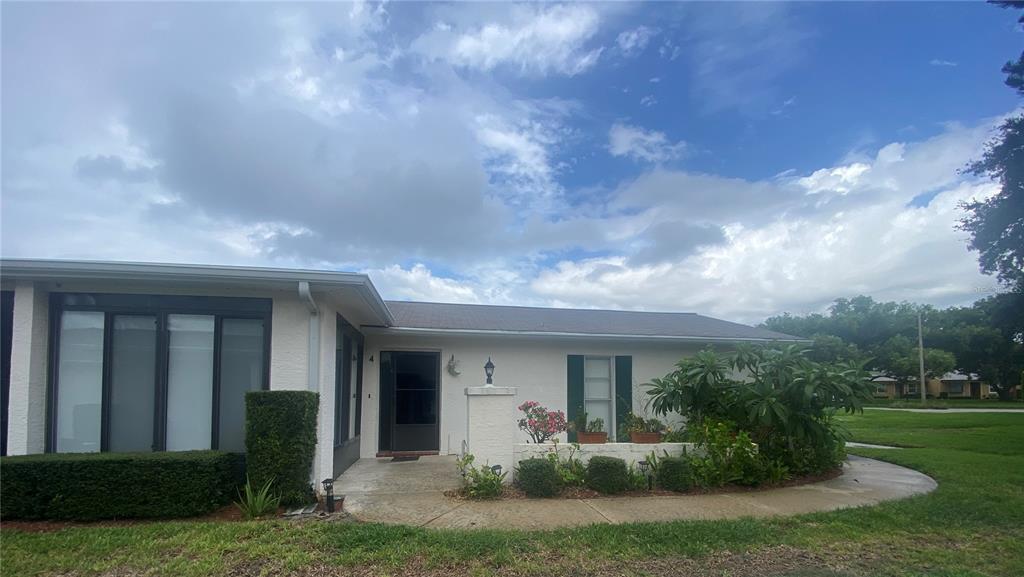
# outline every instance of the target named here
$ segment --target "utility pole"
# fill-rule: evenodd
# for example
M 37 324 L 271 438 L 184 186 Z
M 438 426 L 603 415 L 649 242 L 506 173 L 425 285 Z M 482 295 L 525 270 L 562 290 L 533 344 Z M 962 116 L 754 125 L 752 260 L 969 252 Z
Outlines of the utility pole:
M 918 312 L 918 339 L 919 361 L 920 383 L 920 396 L 922 404 L 926 403 L 924 352 L 923 351 L 923 341 L 922 316 L 920 309 Z

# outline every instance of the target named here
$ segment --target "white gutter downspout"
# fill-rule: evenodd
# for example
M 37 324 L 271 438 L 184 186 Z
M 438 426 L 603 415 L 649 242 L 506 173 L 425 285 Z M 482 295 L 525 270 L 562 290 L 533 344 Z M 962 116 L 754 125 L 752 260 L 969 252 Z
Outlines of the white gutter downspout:
M 299 281 L 298 286 L 298 294 L 305 303 L 310 313 L 308 343 L 308 357 L 309 361 L 307 373 L 308 377 L 307 390 L 317 392 L 319 387 L 319 364 L 320 360 L 319 341 L 320 323 L 318 307 L 310 291 L 310 287 L 308 281 Z

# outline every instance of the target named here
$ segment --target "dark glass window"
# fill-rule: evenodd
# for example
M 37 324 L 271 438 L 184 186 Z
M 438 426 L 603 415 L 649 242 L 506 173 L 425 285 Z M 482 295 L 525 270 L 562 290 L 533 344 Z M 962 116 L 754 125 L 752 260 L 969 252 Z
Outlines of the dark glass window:
M 267 299 L 213 297 L 53 293 L 52 297 L 53 323 L 50 340 L 54 358 L 51 383 L 48 450 L 59 452 L 182 450 L 215 448 L 232 451 L 244 451 L 244 393 L 267 387 L 271 301 Z
M 156 391 L 156 380 L 157 320 L 155 316 L 115 315 L 113 321 L 110 360 L 111 364 L 109 413 L 109 450 L 117 452 L 137 452 L 152 451 L 154 446 L 154 422 Z

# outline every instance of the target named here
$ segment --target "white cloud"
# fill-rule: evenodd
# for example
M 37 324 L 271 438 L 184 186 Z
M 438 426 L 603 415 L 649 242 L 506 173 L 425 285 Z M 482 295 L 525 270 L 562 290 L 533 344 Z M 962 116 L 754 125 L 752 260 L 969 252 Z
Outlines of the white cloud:
M 671 168 L 688 144 L 670 139 L 663 127 L 617 122 L 608 131 L 607 153 L 640 162 L 619 182 L 584 188 L 579 183 L 604 172 L 575 173 L 592 135 L 575 133 L 599 117 L 576 102 L 524 98 L 520 79 L 474 71 L 503 69 L 532 74 L 572 74 L 593 68 L 601 47 L 600 21 L 611 20 L 604 5 L 455 5 L 424 8 L 429 30 L 397 33 L 384 6 L 288 5 L 144 5 L 111 20 L 108 6 L 21 4 L 6 24 L 32 33 L 4 36 L 4 52 L 25 55 L 4 68 L 3 119 L 1 244 L 5 256 L 94 258 L 335 268 L 368 271 L 387 297 L 450 301 L 690 310 L 756 322 L 770 313 L 818 310 L 834 297 L 864 292 L 880 298 L 922 300 L 940 305 L 968 303 L 996 283 L 977 272 L 976 260 L 953 225 L 960 214 L 956 202 L 994 190 L 958 173 L 991 134 L 992 122 L 947 126 L 933 139 L 892 143 L 872 152 L 857 151 L 826 165 L 756 181 Z M 710 31 L 693 22 L 696 54 L 715 53 Z M 718 67 L 737 63 L 744 47 L 728 34 Z M 754 46 L 787 51 L 794 43 L 755 35 Z M 684 53 L 679 46 L 658 36 L 663 63 Z M 735 90 L 773 77 L 744 69 Z M 771 29 L 772 17 L 752 25 L 742 13 L 738 32 Z M 787 101 L 776 94 L 767 102 L 784 110 Z M 151 9 L 167 24 L 154 32 Z M 715 94 L 716 87 L 701 84 L 698 93 Z M 76 86 L 76 98 L 67 100 L 65 86 Z M 464 37 L 467 52 L 454 51 Z
M 651 95 L 646 95 L 640 99 L 640 104 L 645 107 L 651 107 L 657 104 L 657 100 L 655 96 Z
M 958 63 L 953 61 L 941 59 L 933 59 L 928 63 L 932 66 L 941 67 L 954 67 L 958 66 Z
M 377 288 L 392 300 L 402 300 L 467 303 L 479 303 L 481 300 L 476 288 L 469 283 L 436 276 L 423 263 L 418 263 L 408 269 L 393 265 L 378 269 L 369 269 L 362 271 L 370 276 Z
M 517 205 L 531 205 L 533 209 L 546 211 L 552 209 L 561 191 L 550 156 L 551 149 L 557 145 L 562 132 L 556 123 L 527 120 L 514 124 L 494 114 L 481 114 L 475 118 L 477 139 L 484 148 L 484 155 L 489 169 L 499 185 L 504 187 L 507 193 L 506 200 Z
M 622 123 L 614 123 L 608 133 L 609 142 L 608 149 L 613 156 L 622 156 L 645 162 L 659 163 L 679 158 L 685 150 L 685 143 L 681 141 L 672 143 L 664 133 Z
M 808 194 L 814 194 L 826 191 L 832 191 L 842 194 L 846 194 L 855 188 L 861 178 L 871 167 L 864 163 L 853 163 L 848 165 L 818 170 L 808 176 L 799 179 L 797 183 L 806 188 Z
M 651 40 L 658 32 L 654 29 L 644 26 L 639 26 L 635 28 L 621 32 L 617 37 L 616 41 L 619 49 L 625 57 L 629 57 L 636 56 L 643 52 Z
M 501 19 L 470 26 L 462 30 L 436 28 L 417 41 L 418 48 L 431 56 L 444 59 L 460 67 L 489 71 L 501 66 L 508 66 L 523 74 L 546 74 L 552 72 L 572 76 L 590 69 L 599 59 L 604 48 L 587 46 L 599 29 L 600 19 L 597 10 L 587 4 L 545 6 L 537 5 L 521 5 L 515 7 Z

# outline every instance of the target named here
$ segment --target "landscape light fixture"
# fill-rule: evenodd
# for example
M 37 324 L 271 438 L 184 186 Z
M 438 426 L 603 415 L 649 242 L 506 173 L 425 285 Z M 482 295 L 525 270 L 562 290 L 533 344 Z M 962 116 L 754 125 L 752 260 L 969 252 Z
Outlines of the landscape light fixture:
M 490 385 L 494 382 L 492 379 L 495 367 L 489 356 L 487 363 L 484 366 L 486 377 L 486 384 Z
M 325 501 L 326 511 L 329 513 L 335 513 L 333 487 L 334 478 L 327 478 L 322 481 L 322 483 L 325 493 Z
M 637 464 L 641 473 L 647 478 L 648 486 L 648 490 L 652 490 L 652 476 L 648 472 L 650 466 L 649 462 L 645 460 L 640 460 Z

